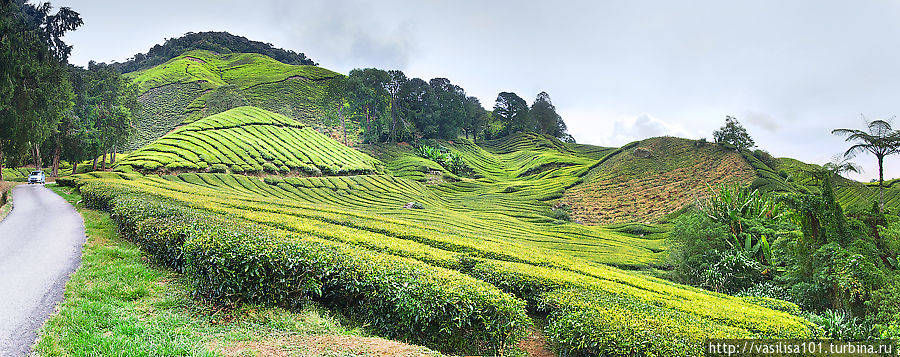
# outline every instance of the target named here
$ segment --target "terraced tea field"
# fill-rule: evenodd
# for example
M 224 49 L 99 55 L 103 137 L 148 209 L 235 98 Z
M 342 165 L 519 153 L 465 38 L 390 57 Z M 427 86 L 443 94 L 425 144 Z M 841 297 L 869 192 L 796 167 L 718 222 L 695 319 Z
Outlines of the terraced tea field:
M 120 169 L 128 168 L 145 172 L 164 171 L 169 172 L 207 170 L 214 172 L 303 174 L 312 175 L 337 175 L 373 173 L 377 171 L 377 160 L 345 146 L 290 118 L 254 107 L 241 107 L 210 116 L 180 127 L 150 144 L 134 152 L 117 164 Z
M 583 182 L 567 190 L 561 200 L 572 207 L 573 217 L 588 223 L 599 224 L 657 221 L 666 215 L 694 202 L 708 194 L 707 185 L 716 185 L 722 183 L 750 183 L 756 176 L 756 172 L 739 153 L 725 150 L 714 145 L 695 147 L 695 141 L 684 139 L 666 137 L 648 139 L 627 145 L 586 174 Z
M 144 114 L 137 123 L 138 135 L 129 145 L 128 149 L 136 149 L 167 133 L 182 123 L 186 123 L 242 105 L 250 105 L 276 112 L 326 131 L 338 123 L 325 123 L 318 105 L 322 92 L 322 83 L 341 75 L 320 67 L 287 65 L 263 55 L 239 53 L 221 55 L 206 51 L 197 50 L 188 52 L 161 65 L 124 75 L 140 86 L 141 92 L 140 100 L 144 109 Z M 347 132 L 356 133 L 356 128 L 351 126 Z
M 763 308 L 742 299 L 709 293 L 578 259 L 562 252 L 563 238 L 548 247 L 548 237 L 574 237 L 598 228 L 570 224 L 536 223 L 494 213 L 459 212 L 419 182 L 379 175 L 269 180 L 237 175 L 189 174 L 163 178 L 110 173 L 79 176 L 76 180 L 89 203 L 111 210 L 123 228 L 167 264 L 204 274 L 197 281 L 198 290 L 209 296 L 252 301 L 289 301 L 311 297 L 337 308 L 350 309 L 371 320 L 371 325 L 389 337 L 408 339 L 453 353 L 495 353 L 521 338 L 528 321 L 526 310 L 548 315 L 547 338 L 564 350 L 591 354 L 627 347 L 632 352 L 671 355 L 699 355 L 702 340 L 711 337 L 806 337 L 810 332 L 808 323 L 789 314 Z M 623 237 L 607 231 L 604 237 L 582 237 L 601 246 L 614 244 Z M 398 205 L 414 197 L 423 201 L 424 209 L 402 209 Z M 254 239 L 244 239 L 247 229 Z

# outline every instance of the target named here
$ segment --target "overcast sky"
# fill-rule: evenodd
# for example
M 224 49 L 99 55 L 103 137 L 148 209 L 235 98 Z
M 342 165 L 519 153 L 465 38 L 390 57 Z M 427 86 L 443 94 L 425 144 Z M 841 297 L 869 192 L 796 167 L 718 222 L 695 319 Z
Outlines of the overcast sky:
M 290 0 L 145 1 L 55 0 L 53 6 L 69 6 L 80 13 L 86 24 L 65 38 L 74 47 L 70 62 L 84 66 L 89 60 L 120 61 L 184 32 L 224 31 L 301 52 L 327 68 L 346 74 L 354 68 L 402 69 L 409 77 L 446 77 L 479 99 L 490 110 L 499 91 L 512 91 L 531 102 L 539 92 L 546 90 L 578 142 L 615 147 L 644 137 L 664 135 L 711 139 L 711 132 L 724 124 L 725 115 L 737 116 L 760 147 L 776 156 L 823 164 L 850 145 L 829 133 L 833 128 L 862 128 L 864 119 L 892 118 L 900 109 L 900 0 L 839 1 L 723 0 L 519 1 L 433 0 L 406 1 Z M 865 156 L 854 159 L 866 170 L 855 178 L 868 181 L 879 174 L 874 159 Z M 900 177 L 900 156 L 886 160 L 886 178 Z

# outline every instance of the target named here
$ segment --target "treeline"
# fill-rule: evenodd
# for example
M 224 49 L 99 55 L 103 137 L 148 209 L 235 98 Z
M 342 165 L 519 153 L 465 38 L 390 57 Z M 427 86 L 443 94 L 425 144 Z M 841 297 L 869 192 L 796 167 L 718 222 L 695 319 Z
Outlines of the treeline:
M 385 142 L 416 141 L 420 139 L 452 139 L 462 136 L 474 140 L 495 138 L 518 132 L 532 132 L 550 135 L 566 141 L 575 142 L 546 92 L 539 93 L 530 108 L 524 99 L 512 92 L 503 92 L 498 95 L 492 111 L 487 111 L 476 97 L 467 95 L 464 89 L 445 78 L 435 78 L 428 81 L 418 78 L 408 78 L 401 70 L 353 69 L 349 75 L 332 81 L 328 84 L 321 104 L 328 114 L 337 119 L 344 128 L 346 138 L 346 120 L 355 120 L 359 122 L 364 140 L 368 142 Z
M 18 166 L 30 161 L 36 167 L 44 167 L 45 160 L 51 160 L 52 176 L 57 176 L 60 158 L 74 163 L 103 154 L 105 167 L 105 153 L 114 151 L 133 131 L 133 122 L 140 109 L 137 99 L 137 87 L 125 80 L 115 68 L 92 62 L 87 69 L 69 65 L 67 60 L 72 48 L 61 40 L 65 33 L 76 29 L 83 24 L 80 14 L 63 6 L 53 15 L 50 3 L 35 5 L 22 0 L 0 0 L 0 108 L 0 181 L 4 164 Z
M 250 40 L 244 37 L 233 35 L 227 32 L 189 32 L 182 37 L 167 39 L 163 45 L 156 44 L 146 53 L 138 53 L 123 63 L 115 62 L 110 64 L 121 73 L 126 73 L 153 67 L 163 63 L 184 53 L 193 50 L 207 50 L 223 54 L 234 53 L 256 53 L 268 56 L 283 63 L 294 65 L 318 65 L 312 60 L 307 58 L 305 54 L 274 47 L 273 44 Z

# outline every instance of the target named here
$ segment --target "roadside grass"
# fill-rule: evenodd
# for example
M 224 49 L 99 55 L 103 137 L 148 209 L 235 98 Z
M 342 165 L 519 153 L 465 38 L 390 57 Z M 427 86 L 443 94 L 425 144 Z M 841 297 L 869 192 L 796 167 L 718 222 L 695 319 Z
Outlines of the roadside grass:
M 12 196 L 11 192 L 13 187 L 20 183 L 12 182 L 6 182 L 0 181 L 0 221 L 2 221 L 10 212 L 12 208 Z
M 192 298 L 188 281 L 178 274 L 151 264 L 136 245 L 120 238 L 107 213 L 84 208 L 80 195 L 69 188 L 48 184 L 50 188 L 75 206 L 84 218 L 87 238 L 83 251 L 82 264 L 67 284 L 64 301 L 42 329 L 34 349 L 42 356 L 90 356 L 105 355 L 128 356 L 250 356 L 265 355 L 288 356 L 326 355 L 333 356 L 404 355 L 435 355 L 427 349 L 369 337 L 362 328 L 349 328 L 344 326 L 345 319 L 311 303 L 298 311 L 289 311 L 281 308 L 246 305 L 237 307 L 219 306 Z M 322 340 L 342 342 L 323 344 Z

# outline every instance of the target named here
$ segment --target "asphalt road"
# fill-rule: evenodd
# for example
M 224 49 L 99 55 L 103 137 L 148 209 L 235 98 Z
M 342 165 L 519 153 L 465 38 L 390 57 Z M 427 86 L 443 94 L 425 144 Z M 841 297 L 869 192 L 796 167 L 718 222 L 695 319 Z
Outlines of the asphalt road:
M 0 357 L 30 355 L 30 348 L 36 338 L 36 333 L 62 299 L 65 283 L 80 263 L 82 246 L 85 241 L 84 223 L 81 217 L 69 203 L 42 185 L 24 185 L 16 186 L 12 191 L 14 208 L 0 224 Z

